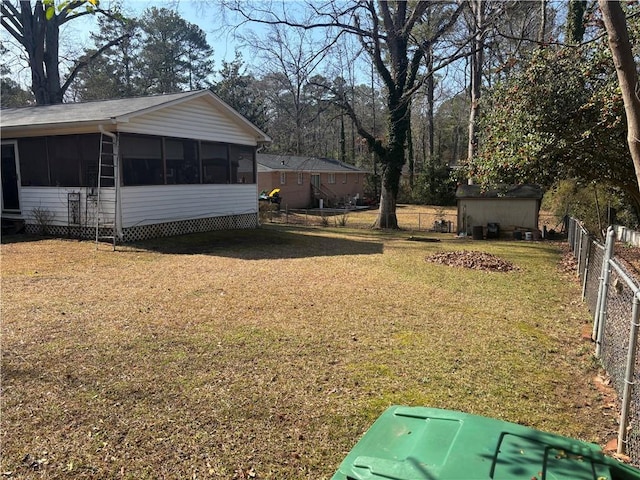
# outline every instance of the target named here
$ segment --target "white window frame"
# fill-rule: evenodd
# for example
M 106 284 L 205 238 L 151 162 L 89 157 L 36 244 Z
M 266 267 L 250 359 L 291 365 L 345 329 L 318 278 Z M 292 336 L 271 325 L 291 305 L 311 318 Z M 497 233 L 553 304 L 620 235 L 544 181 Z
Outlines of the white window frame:
M 342 183 L 345 184 L 347 184 L 348 179 L 348 175 L 346 171 L 344 174 L 344 175 Z
M 280 184 L 282 185 L 286 185 L 286 172 L 282 171 L 280 173 Z
M 336 182 L 335 173 L 328 173 L 328 183 L 331 184 L 335 184 Z
M 304 176 L 303 172 L 298 172 L 297 175 L 297 183 L 298 185 L 302 185 L 304 182 Z

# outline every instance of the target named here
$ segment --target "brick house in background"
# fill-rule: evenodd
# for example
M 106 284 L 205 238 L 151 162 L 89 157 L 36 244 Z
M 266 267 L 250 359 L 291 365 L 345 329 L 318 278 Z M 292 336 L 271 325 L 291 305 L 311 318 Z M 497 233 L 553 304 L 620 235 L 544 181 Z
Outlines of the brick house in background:
M 257 153 L 258 191 L 270 193 L 275 188 L 280 189 L 281 203 L 281 208 L 318 208 L 321 199 L 324 207 L 332 208 L 361 204 L 364 199 L 365 178 L 368 172 L 351 165 L 333 159 L 317 157 L 263 154 Z

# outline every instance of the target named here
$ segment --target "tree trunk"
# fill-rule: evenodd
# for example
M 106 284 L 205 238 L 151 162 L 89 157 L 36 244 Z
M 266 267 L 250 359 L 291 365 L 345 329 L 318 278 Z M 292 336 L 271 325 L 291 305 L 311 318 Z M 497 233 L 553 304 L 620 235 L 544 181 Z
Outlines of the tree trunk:
M 340 161 L 345 162 L 346 162 L 346 139 L 345 128 L 344 115 L 340 115 Z
M 47 79 L 47 89 L 49 96 L 49 104 L 58 104 L 63 102 L 64 93 L 62 90 L 59 69 L 59 32 L 58 17 L 56 16 L 47 21 L 48 23 L 45 29 L 45 44 L 44 61 Z
M 389 139 L 385 154 L 382 162 L 384 166 L 382 181 L 380 204 L 377 221 L 374 226 L 380 228 L 398 229 L 396 206 L 402 170 L 405 162 L 405 144 L 407 137 L 407 132 L 410 126 L 409 106 L 401 99 L 391 96 L 389 104 L 390 119 L 388 123 Z
M 47 20 L 45 14 L 45 9 L 42 2 L 36 2 L 32 10 L 30 2 L 20 2 L 20 22 L 23 27 L 22 38 L 18 40 L 24 48 L 29 60 L 31 75 L 31 87 L 37 105 L 44 105 L 62 103 L 64 93 L 61 88 L 59 70 L 59 31 L 58 18 L 55 14 L 51 19 Z
M 585 31 L 584 16 L 587 6 L 587 2 L 584 0 L 570 0 L 567 16 L 566 27 L 566 33 L 567 41 L 573 44 L 580 44 L 583 40 Z
M 433 48 L 430 46 L 426 54 L 427 72 L 431 72 L 426 81 L 427 99 L 427 133 L 428 137 L 427 144 L 427 157 L 429 162 L 433 164 L 434 158 L 434 121 L 435 99 L 435 86 L 433 70 L 434 65 L 433 58 Z
M 405 162 L 405 144 L 407 136 L 407 129 L 411 127 L 407 118 L 409 114 L 407 106 L 397 102 L 390 102 L 389 139 L 384 158 L 382 162 L 384 166 L 382 179 L 381 194 L 379 214 L 375 226 L 381 228 L 397 229 L 398 225 L 396 213 L 396 206 L 402 169 Z
M 407 160 L 409 173 L 409 185 L 410 189 L 413 189 L 415 176 L 417 170 L 414 157 L 413 140 L 412 131 L 410 127 L 407 132 L 406 141 Z M 407 113 L 410 117 L 411 112 Z
M 88 65 L 88 61 L 78 61 L 68 74 L 65 83 L 61 82 L 59 59 L 60 28 L 66 22 L 97 11 L 93 2 L 85 0 L 58 2 L 39 0 L 32 2 L 25 0 L 14 2 L 7 0 L 2 0 L 0 4 L 0 21 L 7 32 L 22 46 L 27 57 L 31 74 L 31 87 L 37 105 L 45 105 L 62 103 L 65 92 L 80 70 Z M 100 48 L 96 55 L 125 38 L 121 37 Z M 50 12 L 50 18 L 45 14 L 48 8 Z
M 545 36 L 547 21 L 547 0 L 540 0 L 540 25 L 538 33 L 538 42 L 543 45 L 545 41 Z
M 485 6 L 483 0 L 472 0 L 470 3 L 474 15 L 475 25 L 474 40 L 472 44 L 473 51 L 471 57 L 471 77 L 470 94 L 471 105 L 469 119 L 468 161 L 471 161 L 476 154 L 478 145 L 477 132 L 477 124 L 480 112 L 479 102 L 481 94 L 481 88 L 483 61 L 484 43 L 484 12 Z
M 20 22 L 23 27 L 23 36 L 19 40 L 24 48 L 28 58 L 31 72 L 31 87 L 37 105 L 50 104 L 48 92 L 47 77 L 44 65 L 44 59 L 45 53 L 44 49 L 45 27 L 46 20 L 43 7 L 41 3 L 37 2 L 32 13 L 30 2 L 20 2 Z
M 396 197 L 391 190 L 385 186 L 387 182 L 383 180 L 383 184 L 381 190 L 378 218 L 374 227 L 381 228 L 398 229 L 398 224 L 396 210 Z
M 627 30 L 626 20 L 619 1 L 599 0 L 599 4 L 606 29 L 608 34 L 609 46 L 613 57 L 617 75 L 624 102 L 628 131 L 627 140 L 634 166 L 637 181 L 640 188 L 640 101 L 636 95 L 635 90 L 638 83 L 637 71 Z
M 424 157 L 428 158 L 428 163 L 423 165 L 423 172 L 428 172 L 428 189 L 433 199 L 433 191 L 435 172 L 435 160 L 434 156 L 435 150 L 435 142 L 434 138 L 435 128 L 434 116 L 435 104 L 435 84 L 433 72 L 433 50 L 430 45 L 426 54 L 426 60 L 427 72 L 431 72 L 426 81 L 427 99 L 426 125 L 427 135 L 427 151 Z

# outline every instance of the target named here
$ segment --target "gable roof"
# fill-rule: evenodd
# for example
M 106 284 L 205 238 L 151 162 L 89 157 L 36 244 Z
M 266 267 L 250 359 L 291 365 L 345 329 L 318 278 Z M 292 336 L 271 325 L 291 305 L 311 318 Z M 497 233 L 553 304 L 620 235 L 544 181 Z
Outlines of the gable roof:
M 503 185 L 487 188 L 480 185 L 468 185 L 464 184 L 457 187 L 456 196 L 457 199 L 470 198 L 480 199 L 487 198 L 506 198 L 510 199 L 519 198 L 536 199 L 540 200 L 544 196 L 540 186 L 531 184 L 515 185 Z
M 271 141 L 270 137 L 250 122 L 209 90 L 198 90 L 186 92 L 140 97 L 50 105 L 9 108 L 0 110 L 0 128 L 4 136 L 17 129 L 32 128 L 75 126 L 81 125 L 116 124 L 120 122 L 127 122 L 132 118 L 197 98 L 205 97 L 214 105 L 229 114 L 242 125 L 254 131 L 261 142 L 266 143 Z
M 324 157 L 300 156 L 263 154 L 257 154 L 258 172 L 281 171 L 301 171 L 322 172 L 345 173 L 351 172 L 354 173 L 369 173 L 357 167 L 337 160 Z

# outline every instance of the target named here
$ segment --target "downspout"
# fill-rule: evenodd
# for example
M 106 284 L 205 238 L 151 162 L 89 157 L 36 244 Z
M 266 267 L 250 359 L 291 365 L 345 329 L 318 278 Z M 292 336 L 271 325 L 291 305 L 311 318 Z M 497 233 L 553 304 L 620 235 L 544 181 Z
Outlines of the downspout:
M 260 216 L 259 185 L 259 177 L 257 157 L 258 153 L 265 147 L 265 142 L 257 141 L 257 146 L 255 154 L 255 161 L 254 165 L 255 171 L 255 183 L 256 189 L 255 193 L 256 209 L 256 214 L 257 218 L 256 220 L 258 227 L 260 224 Z
M 99 124 L 98 126 L 101 133 L 112 138 L 113 142 L 114 172 L 115 206 L 115 230 L 114 235 L 121 241 L 123 237 L 122 232 L 122 219 L 121 200 L 120 183 L 119 150 L 119 136 L 104 129 L 103 125 Z

